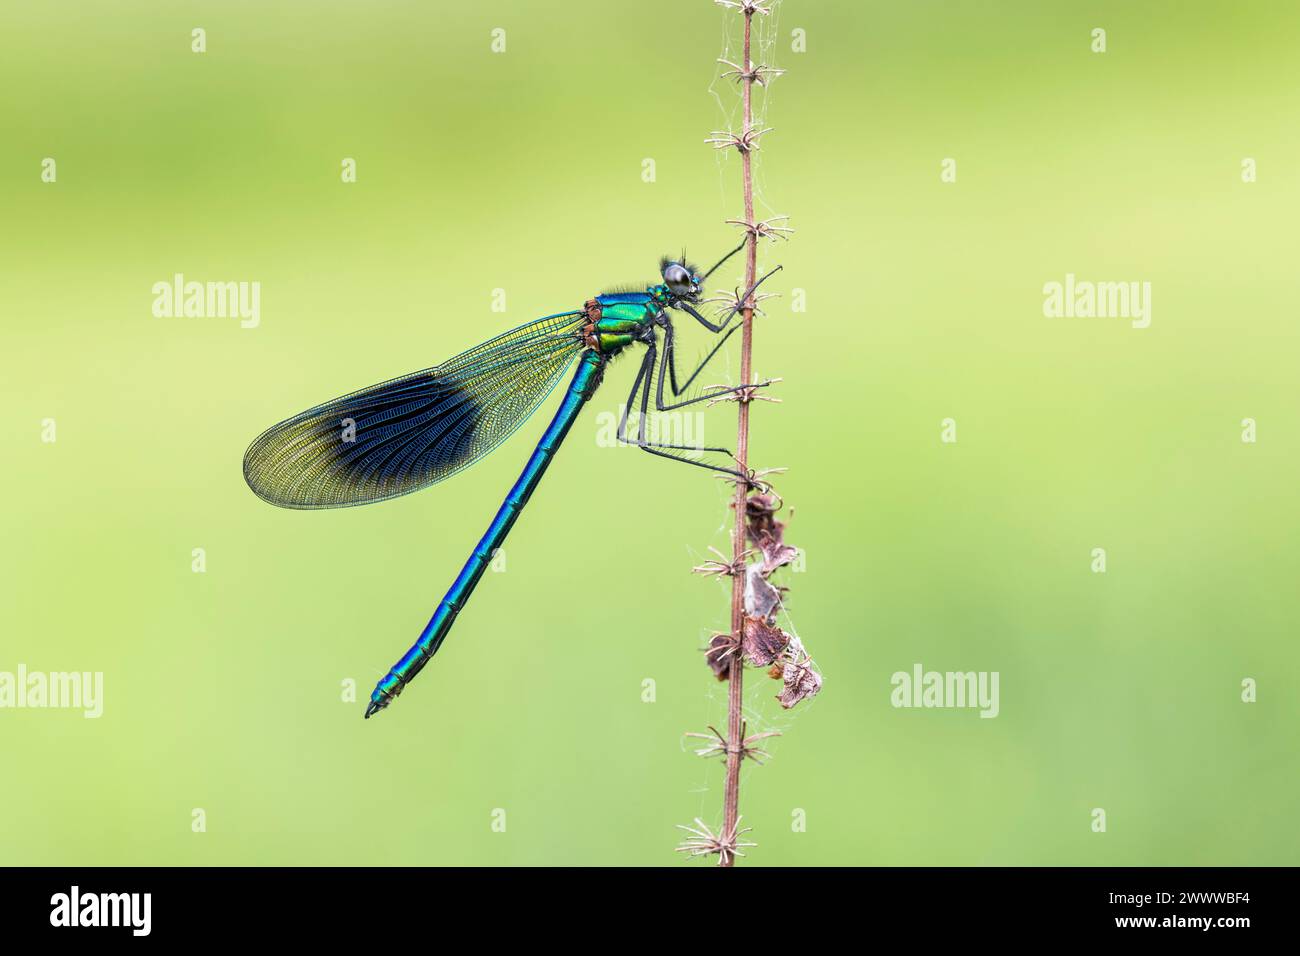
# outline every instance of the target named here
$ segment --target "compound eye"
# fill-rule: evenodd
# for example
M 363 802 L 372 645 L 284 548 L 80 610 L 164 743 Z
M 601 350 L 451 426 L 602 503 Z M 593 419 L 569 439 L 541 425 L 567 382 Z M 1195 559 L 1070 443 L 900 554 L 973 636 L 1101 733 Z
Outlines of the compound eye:
M 693 284 L 691 275 L 681 264 L 671 263 L 664 269 L 663 276 L 665 282 L 674 294 L 685 294 L 693 291 Z

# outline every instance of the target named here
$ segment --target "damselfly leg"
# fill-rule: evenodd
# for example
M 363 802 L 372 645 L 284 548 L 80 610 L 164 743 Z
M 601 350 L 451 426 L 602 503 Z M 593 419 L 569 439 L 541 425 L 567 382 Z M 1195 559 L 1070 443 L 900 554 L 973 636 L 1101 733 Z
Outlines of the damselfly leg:
M 653 455 L 738 477 L 745 477 L 739 471 L 714 465 L 672 453 L 672 451 L 715 452 L 731 456 L 730 450 L 722 447 L 707 447 L 650 442 L 646 436 L 651 388 L 651 381 L 657 360 L 657 348 L 650 343 L 644 356 L 621 416 L 616 432 L 617 441 L 627 444 L 634 445 Z M 636 439 L 627 437 L 627 419 L 638 398 L 640 392 L 639 419 Z
M 701 284 L 720 267 L 733 256 L 745 248 L 748 243 L 748 237 L 736 247 L 721 258 L 718 262 L 702 275 L 698 277 L 698 282 Z

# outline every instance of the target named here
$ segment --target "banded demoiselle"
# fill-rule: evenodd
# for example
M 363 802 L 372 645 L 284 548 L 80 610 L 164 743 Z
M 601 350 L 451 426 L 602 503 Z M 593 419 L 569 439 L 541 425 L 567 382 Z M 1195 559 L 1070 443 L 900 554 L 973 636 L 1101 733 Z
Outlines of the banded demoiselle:
M 339 508 L 383 501 L 427 487 L 466 468 L 499 445 L 535 411 L 576 357 L 578 365 L 557 412 L 488 528 L 415 643 L 375 687 L 364 715 L 368 718 L 390 704 L 438 650 L 497 550 L 503 543 L 579 413 L 601 382 L 609 361 L 637 342 L 646 348 L 616 431 L 618 439 L 655 455 L 747 478 L 738 471 L 683 456 L 683 451 L 730 453 L 726 448 L 664 444 L 646 440 L 646 425 L 653 382 L 656 411 L 669 411 L 768 383 L 746 383 L 675 402 L 666 401 L 665 389 L 680 398 L 739 325 L 730 321 L 769 274 L 757 281 L 716 324 L 698 312 L 704 280 L 739 250 L 743 243 L 702 274 L 684 260 L 661 259 L 660 282 L 641 291 L 598 294 L 576 310 L 549 315 L 508 331 L 439 365 L 351 393 L 311 408 L 268 429 L 251 444 L 244 457 L 244 478 L 255 493 L 270 504 L 291 509 Z M 670 311 L 684 312 L 720 338 L 698 367 L 679 384 L 674 351 L 674 332 Z M 640 416 L 635 439 L 627 435 L 628 415 L 639 399 Z

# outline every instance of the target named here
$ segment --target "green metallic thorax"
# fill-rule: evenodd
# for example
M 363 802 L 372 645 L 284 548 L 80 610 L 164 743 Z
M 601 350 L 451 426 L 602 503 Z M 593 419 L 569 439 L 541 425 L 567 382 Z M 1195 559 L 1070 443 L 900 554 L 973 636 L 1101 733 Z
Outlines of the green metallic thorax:
M 605 355 L 615 355 L 635 342 L 640 332 L 652 321 L 669 299 L 669 292 L 664 285 L 656 285 L 641 293 L 611 293 L 598 296 L 585 304 L 588 320 L 581 333 L 587 345 Z

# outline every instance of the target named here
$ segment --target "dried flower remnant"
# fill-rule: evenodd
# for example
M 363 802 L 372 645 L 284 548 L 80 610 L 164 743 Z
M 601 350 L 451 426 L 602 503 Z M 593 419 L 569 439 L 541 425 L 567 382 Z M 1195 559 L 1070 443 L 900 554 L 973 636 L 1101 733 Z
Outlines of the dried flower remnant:
M 753 829 L 740 827 L 741 817 L 737 816 L 735 824 L 724 829 L 722 833 L 715 835 L 709 827 L 699 818 L 695 819 L 695 827 L 681 825 L 677 826 L 691 835 L 677 847 L 677 852 L 685 852 L 694 857 L 718 854 L 718 866 L 730 866 L 736 857 L 745 855 L 740 849 L 754 847 L 758 844 L 751 842 L 742 842 L 739 838 Z
M 798 555 L 798 549 L 784 542 L 785 524 L 774 517 L 781 506 L 781 500 L 774 492 L 751 495 L 747 501 L 747 535 L 763 556 L 762 572 L 765 577 L 770 576 L 777 569 L 793 562 Z
M 749 616 L 745 622 L 745 631 L 742 645 L 745 658 L 750 665 L 757 667 L 768 667 L 777 661 L 782 655 L 791 639 L 779 627 L 775 627 L 759 617 Z
M 760 64 L 749 63 L 746 69 L 731 61 L 720 57 L 717 62 L 724 65 L 732 67 L 732 69 L 723 73 L 723 77 L 735 76 L 738 83 L 744 80 L 756 83 L 760 86 L 767 86 L 767 81 L 765 77 L 775 77 L 784 74 L 786 70 L 773 68 Z
M 770 676 L 783 681 L 784 688 L 777 698 L 786 710 L 819 692 L 822 682 L 801 642 L 774 624 L 781 604 L 783 589 L 774 586 L 766 579 L 778 569 L 792 562 L 798 553 L 798 549 L 784 542 L 786 524 L 775 517 L 782 505 L 779 496 L 769 491 L 749 496 L 746 503 L 746 534 L 763 556 L 763 561 L 749 564 L 746 569 L 745 607 L 746 615 L 741 647 L 745 660 L 755 667 L 771 667 Z
M 774 225 L 780 221 L 788 221 L 790 217 L 782 215 L 772 217 L 766 220 L 751 222 L 741 219 L 729 219 L 724 221 L 728 224 L 744 227 L 748 233 L 753 234 L 756 238 L 785 239 L 795 231 L 791 227 Z M 775 71 L 781 73 L 786 71 Z
M 717 560 L 709 559 L 700 565 L 693 567 L 692 572 L 705 575 L 732 576 L 743 573 L 745 565 L 745 558 L 753 552 L 747 550 L 742 552 L 738 558 L 733 561 L 726 561 L 725 555 L 710 545 L 709 550 L 718 556 Z
M 732 634 L 724 633 L 715 633 L 711 639 L 709 645 L 705 650 L 706 660 L 719 681 L 728 680 L 732 663 L 740 649 L 740 645 Z
M 711 725 L 709 734 L 688 731 L 684 736 L 711 741 L 709 745 L 695 750 L 696 755 L 702 757 L 724 756 L 729 752 L 727 738 Z M 770 758 L 771 755 L 761 748 L 754 746 L 758 741 L 782 735 L 779 731 L 768 731 L 758 734 L 744 736 L 739 750 L 741 759 L 751 759 L 762 766 L 761 758 Z M 742 736 L 748 725 L 742 722 Z
M 777 698 L 784 709 L 790 709 L 803 700 L 814 696 L 820 691 L 822 684 L 822 677 L 813 669 L 812 662 L 797 637 L 792 637 L 782 656 L 782 677 L 784 688 Z
M 781 604 L 781 591 L 767 581 L 759 564 L 749 566 L 746 575 L 744 600 L 746 614 L 767 621 L 773 620 Z

